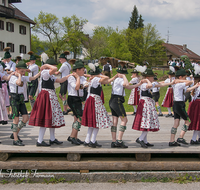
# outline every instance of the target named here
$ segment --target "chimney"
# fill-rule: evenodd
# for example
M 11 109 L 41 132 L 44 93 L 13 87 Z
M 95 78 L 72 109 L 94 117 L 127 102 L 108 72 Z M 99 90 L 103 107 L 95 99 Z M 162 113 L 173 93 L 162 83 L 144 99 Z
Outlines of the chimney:
M 183 49 L 186 53 L 187 49 L 187 44 L 183 44 Z

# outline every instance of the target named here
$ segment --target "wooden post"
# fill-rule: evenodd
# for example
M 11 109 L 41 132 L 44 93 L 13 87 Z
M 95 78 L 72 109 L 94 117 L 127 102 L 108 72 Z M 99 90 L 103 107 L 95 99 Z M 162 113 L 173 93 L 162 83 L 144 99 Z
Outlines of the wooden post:
M 10 153 L 0 153 L 0 161 L 7 161 L 8 159 L 12 154 Z
M 151 159 L 151 153 L 136 153 L 135 156 L 136 160 L 139 161 L 150 161 Z
M 67 156 L 67 160 L 70 161 L 80 161 L 81 157 L 81 154 L 77 153 L 68 153 Z

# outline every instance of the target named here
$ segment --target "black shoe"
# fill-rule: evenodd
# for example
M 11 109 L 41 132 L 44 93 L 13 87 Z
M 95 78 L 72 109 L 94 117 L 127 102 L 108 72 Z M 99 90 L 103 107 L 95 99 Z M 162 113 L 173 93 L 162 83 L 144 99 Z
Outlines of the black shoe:
M 85 146 L 89 146 L 89 143 L 87 143 L 84 141 L 83 145 Z
M 173 117 L 175 116 L 171 113 L 172 114 L 168 114 L 164 117 Z
M 72 141 L 72 138 L 69 136 L 67 140 L 70 142 Z
M 6 121 L 2 121 L 1 124 L 4 125 L 8 124 L 8 122 Z
M 78 143 L 83 144 L 84 144 L 84 142 L 77 138 L 78 139 L 76 139 Z
M 185 139 L 181 138 L 179 138 L 178 137 L 177 142 L 187 145 L 190 143 L 187 143 Z
M 163 114 L 161 113 L 159 113 L 158 116 L 163 116 Z
M 15 139 L 14 138 L 13 132 L 10 136 L 11 139 Z M 23 142 L 20 138 L 18 135 L 18 140 L 21 142 Z
M 127 148 L 129 147 L 125 145 L 123 141 L 119 142 L 117 139 L 116 144 L 117 146 L 121 148 Z
M 102 145 L 98 144 L 97 141 L 95 143 L 96 147 L 102 147 Z
M 134 112 L 130 115 L 136 115 L 136 112 Z
M 80 145 L 80 144 L 75 138 L 71 138 L 71 144 Z
M 137 144 L 138 143 L 142 146 L 140 147 L 147 148 L 149 147 L 143 142 L 145 141 L 140 141 L 138 137 L 136 140 Z
M 145 146 L 152 147 L 154 146 L 154 144 L 150 144 L 149 142 L 145 144 L 147 145 Z
M 56 139 L 53 141 L 49 140 L 49 143 L 50 145 L 55 144 L 59 145 L 63 143 L 64 142 L 59 141 Z
M 179 143 L 174 141 L 175 142 L 169 142 L 169 146 L 181 146 Z
M 192 145 L 200 145 L 200 143 L 197 139 L 196 141 L 191 140 L 190 143 Z
M 14 115 L 10 114 L 9 113 L 8 117 L 11 121 L 12 120 L 12 116 Z
M 200 142 L 200 138 L 199 137 L 198 142 Z
M 52 145 L 45 143 L 47 142 L 42 141 L 41 143 L 37 142 L 36 145 L 37 146 L 50 146 Z
M 115 143 L 117 142 L 112 142 L 111 144 L 111 148 L 118 148 L 119 146 Z
M 63 111 L 63 115 L 68 115 L 68 112 L 66 111 L 67 112 Z
M 13 141 L 13 145 L 20 146 L 25 146 L 21 141 L 17 140 L 18 141 Z
M 88 146 L 92 148 L 96 148 L 96 144 L 91 142 L 91 140 Z

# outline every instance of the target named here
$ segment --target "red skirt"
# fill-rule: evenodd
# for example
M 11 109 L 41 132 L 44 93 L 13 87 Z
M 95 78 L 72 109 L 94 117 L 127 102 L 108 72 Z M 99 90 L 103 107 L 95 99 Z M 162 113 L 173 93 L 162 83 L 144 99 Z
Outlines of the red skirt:
M 188 113 L 189 117 L 191 121 L 190 125 L 188 129 L 189 130 L 195 130 L 200 131 L 200 110 L 199 112 L 200 108 L 200 99 L 195 99 L 197 100 L 193 101 L 189 104 Z
M 61 118 L 61 121 L 57 121 L 58 123 L 57 125 L 53 124 L 52 119 L 53 121 L 52 115 L 55 117 L 53 118 L 57 117 L 58 113 L 52 113 L 52 110 L 55 110 L 52 107 L 50 100 L 50 95 L 48 91 L 44 90 L 42 90 L 37 97 L 36 101 L 35 101 L 33 109 L 32 109 L 29 121 L 29 125 L 33 126 L 37 126 L 49 128 L 60 128 L 60 127 L 65 125 L 63 120 L 65 120 L 64 119 L 63 115 Z M 55 119 L 57 120 L 60 120 L 60 117 L 58 116 L 59 119 Z M 62 118 L 63 117 L 63 119 Z
M 166 94 L 162 103 L 162 106 L 165 107 L 173 107 L 173 88 L 172 87 L 168 87 Z
M 131 93 L 129 97 L 128 104 L 130 105 L 134 105 L 134 106 L 139 104 L 140 96 L 138 89 L 138 87 L 133 89 L 132 88 Z
M 158 120 L 158 116 L 155 107 L 155 103 L 153 99 L 149 98 L 141 98 L 140 102 L 139 102 L 136 114 L 132 127 L 132 129 L 142 131 L 150 131 L 155 132 L 159 130 L 160 129 L 160 125 Z

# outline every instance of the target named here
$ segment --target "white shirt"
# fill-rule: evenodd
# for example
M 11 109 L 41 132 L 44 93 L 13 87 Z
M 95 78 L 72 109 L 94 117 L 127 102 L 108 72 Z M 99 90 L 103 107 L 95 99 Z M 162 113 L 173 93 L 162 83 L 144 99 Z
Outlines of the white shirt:
M 184 83 L 176 83 L 178 84 L 174 84 L 173 87 L 174 101 L 184 101 L 185 99 L 184 93 L 185 93 L 186 84 Z
M 62 78 L 70 74 L 71 69 L 71 65 L 67 62 L 64 62 L 60 68 L 59 71 L 61 74 L 61 78 Z
M 152 88 L 152 92 L 159 92 L 160 88 L 161 87 L 156 87 L 154 86 L 158 84 L 160 84 L 156 81 L 151 84 L 155 87 L 153 87 Z
M 24 92 L 24 85 L 21 87 L 17 85 L 16 83 L 16 82 L 18 79 L 18 77 L 14 75 L 12 75 L 9 81 L 9 86 L 11 94 L 12 93 L 16 93 L 16 90 L 17 86 L 18 86 L 18 94 L 23 94 Z M 21 80 L 24 84 L 28 82 L 30 82 L 29 79 L 29 77 L 27 76 L 23 76 L 22 75 Z
M 110 70 L 111 72 L 112 70 L 112 66 L 108 63 L 106 64 L 109 64 Z M 103 72 L 104 70 L 104 68 L 105 64 L 103 67 Z
M 134 79 L 133 77 L 129 83 L 134 84 L 135 84 L 139 83 L 139 79 L 136 77 L 134 77 Z
M 8 62 L 10 63 L 8 63 L 6 62 L 5 66 L 6 64 L 6 69 L 10 69 L 9 70 L 14 72 L 16 68 L 16 63 L 15 63 L 12 61 Z
M 39 69 L 38 67 L 35 63 L 31 65 L 27 68 L 32 72 L 28 73 L 29 78 L 30 77 L 32 77 L 36 75 L 37 73 L 38 75 Z
M 88 92 L 87 99 L 90 95 L 90 89 L 91 87 L 96 88 L 100 85 L 101 87 L 101 83 L 99 82 L 101 78 L 99 77 L 94 77 L 90 82 L 88 88 Z
M 124 82 L 124 79 L 122 78 L 117 78 L 111 83 L 112 85 L 112 94 L 123 96 L 125 96 L 125 91 L 123 86 Z
M 76 84 L 76 78 L 74 76 L 70 76 L 68 79 L 68 96 L 78 96 L 77 90 L 75 90 Z M 84 76 L 80 76 L 80 85 L 83 84 L 83 86 L 87 83 L 86 78 Z M 79 97 L 83 97 L 83 89 L 79 89 L 78 91 L 79 93 Z

